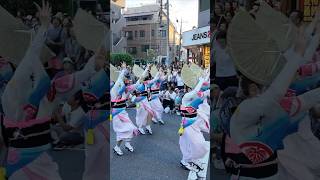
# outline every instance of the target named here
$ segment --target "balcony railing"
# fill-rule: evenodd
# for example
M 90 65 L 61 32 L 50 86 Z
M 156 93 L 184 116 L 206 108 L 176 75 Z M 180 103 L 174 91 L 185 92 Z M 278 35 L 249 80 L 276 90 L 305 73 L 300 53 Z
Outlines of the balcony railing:
M 140 20 L 136 21 L 126 21 L 126 24 L 129 25 L 134 25 L 145 24 L 149 24 L 156 23 L 156 21 L 152 20 Z

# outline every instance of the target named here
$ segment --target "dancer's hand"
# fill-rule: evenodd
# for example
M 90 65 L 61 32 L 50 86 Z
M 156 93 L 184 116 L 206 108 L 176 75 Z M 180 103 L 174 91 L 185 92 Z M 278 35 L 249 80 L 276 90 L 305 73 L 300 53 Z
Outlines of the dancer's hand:
M 48 27 L 50 23 L 51 13 L 51 8 L 48 1 L 42 0 L 42 7 L 41 7 L 36 3 L 34 2 L 35 5 L 39 13 L 39 17 L 41 24 L 42 25 L 46 27 Z

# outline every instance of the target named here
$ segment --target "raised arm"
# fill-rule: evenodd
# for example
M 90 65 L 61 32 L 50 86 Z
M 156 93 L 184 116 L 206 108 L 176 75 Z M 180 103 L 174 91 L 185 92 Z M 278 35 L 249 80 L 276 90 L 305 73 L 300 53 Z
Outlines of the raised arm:
M 124 68 L 120 73 L 117 80 L 114 85 L 112 89 L 111 90 L 111 95 L 114 96 L 120 95 L 123 90 L 122 90 L 124 86 L 124 78 L 126 70 Z
M 24 91 L 26 85 L 30 84 L 31 80 L 40 80 L 36 78 L 44 77 L 46 73 L 42 64 L 40 60 L 40 56 L 41 50 L 44 44 L 45 38 L 45 33 L 49 24 L 49 19 L 51 16 L 51 9 L 48 3 L 43 3 L 42 8 L 36 4 L 40 17 L 41 25 L 25 55 L 20 63 L 17 68 L 13 76 L 7 85 L 4 92 L 1 100 L 3 105 L 3 110 L 8 118 L 15 119 L 22 119 L 23 117 L 22 106 L 25 105 L 27 100 L 30 96 L 30 91 Z M 37 96 L 42 98 L 42 95 Z M 12 100 L 16 100 L 13 102 Z
M 77 83 L 81 83 L 89 79 L 96 73 L 95 67 L 96 55 L 95 55 L 91 57 L 83 69 L 79 71 L 75 72 L 75 78 L 77 82 Z
M 142 75 L 143 76 L 140 76 L 136 84 L 138 84 L 142 83 L 147 76 L 148 75 L 148 71 L 150 66 L 148 65 L 146 69 L 144 71 Z
M 149 83 L 149 85 L 150 87 L 160 79 L 160 72 L 158 72 L 155 76 Z
M 298 114 L 302 112 L 306 112 L 318 103 L 320 102 L 320 88 L 319 88 L 312 90 L 305 93 L 299 96 L 295 97 L 293 97 L 287 101 L 290 101 L 290 107 L 288 107 L 287 111 L 289 111 L 288 113 L 292 116 L 298 115 Z
M 305 62 L 311 62 L 313 59 L 313 57 L 319 45 L 320 35 L 320 23 L 317 23 L 317 26 L 315 35 L 314 35 L 310 37 L 311 39 L 309 43 L 308 44 L 308 48 L 306 50 L 304 58 L 305 58 Z
M 194 97 L 198 96 L 198 92 L 200 91 L 204 81 L 204 78 L 200 77 L 202 78 L 199 78 L 199 81 L 195 88 L 190 92 L 186 93 L 183 98 L 182 100 L 182 104 L 185 104 L 190 101 L 190 99 L 194 98 Z

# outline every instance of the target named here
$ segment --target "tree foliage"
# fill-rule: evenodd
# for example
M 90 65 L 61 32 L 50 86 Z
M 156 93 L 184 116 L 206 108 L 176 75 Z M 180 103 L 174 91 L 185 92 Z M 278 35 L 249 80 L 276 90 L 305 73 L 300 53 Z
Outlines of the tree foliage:
M 111 54 L 111 63 L 116 66 L 121 65 L 122 62 L 124 62 L 128 65 L 133 65 L 133 59 L 131 55 L 126 53 L 115 53 Z

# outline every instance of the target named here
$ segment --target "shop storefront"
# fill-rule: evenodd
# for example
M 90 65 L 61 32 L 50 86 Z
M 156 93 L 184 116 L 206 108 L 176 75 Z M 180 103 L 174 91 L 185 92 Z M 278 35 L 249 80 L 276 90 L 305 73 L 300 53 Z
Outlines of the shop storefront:
M 206 26 L 198 29 L 194 29 L 183 33 L 182 38 L 182 46 L 187 49 L 187 60 L 191 62 L 193 62 L 203 67 L 208 68 L 210 65 L 210 26 Z

